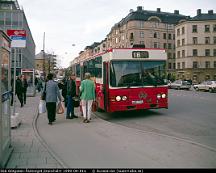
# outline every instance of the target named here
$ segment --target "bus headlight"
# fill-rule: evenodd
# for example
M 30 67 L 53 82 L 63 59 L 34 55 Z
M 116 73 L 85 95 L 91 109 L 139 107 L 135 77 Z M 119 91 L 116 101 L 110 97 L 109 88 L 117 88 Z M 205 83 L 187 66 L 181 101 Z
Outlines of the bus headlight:
M 123 96 L 122 99 L 124 101 L 128 100 L 127 99 L 127 96 Z
M 121 101 L 121 97 L 120 96 L 116 96 L 116 101 Z
M 161 99 L 161 94 L 157 94 L 157 99 Z
M 166 94 L 162 94 L 161 96 L 163 99 L 166 98 Z

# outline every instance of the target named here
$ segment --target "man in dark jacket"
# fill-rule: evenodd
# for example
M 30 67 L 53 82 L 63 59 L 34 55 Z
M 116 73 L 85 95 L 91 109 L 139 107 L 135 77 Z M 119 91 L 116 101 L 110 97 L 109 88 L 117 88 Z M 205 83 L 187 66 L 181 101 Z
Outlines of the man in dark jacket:
M 28 84 L 25 76 L 23 75 L 22 74 L 22 79 L 23 93 L 23 99 L 25 105 L 26 103 L 26 96 Z
M 23 107 L 23 87 L 21 79 L 20 78 L 22 77 L 18 76 L 20 77 L 17 77 L 16 82 L 16 94 L 21 104 L 21 107 Z
M 75 74 L 71 74 L 70 78 L 67 83 L 67 111 L 66 118 L 69 119 L 77 118 L 77 116 L 75 116 L 74 111 L 73 97 L 76 96 L 76 87 L 75 78 L 76 80 Z M 71 117 L 70 115 L 71 113 Z

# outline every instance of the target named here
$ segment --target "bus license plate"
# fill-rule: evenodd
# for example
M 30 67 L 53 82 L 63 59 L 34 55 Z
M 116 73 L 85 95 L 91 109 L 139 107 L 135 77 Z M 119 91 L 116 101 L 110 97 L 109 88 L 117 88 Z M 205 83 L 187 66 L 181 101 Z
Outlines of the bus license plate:
M 140 101 L 132 101 L 132 104 L 143 104 L 143 100 L 138 100 Z

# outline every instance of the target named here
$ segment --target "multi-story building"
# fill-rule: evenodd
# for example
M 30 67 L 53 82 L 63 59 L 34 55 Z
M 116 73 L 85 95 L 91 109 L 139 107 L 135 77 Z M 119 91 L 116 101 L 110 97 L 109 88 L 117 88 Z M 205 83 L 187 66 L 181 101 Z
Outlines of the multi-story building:
M 142 45 L 146 48 L 159 48 L 166 49 L 168 57 L 167 65 L 167 69 L 170 74 L 175 72 L 175 25 L 184 21 L 190 17 L 184 15 L 180 15 L 178 10 L 175 10 L 174 13 L 162 12 L 158 7 L 156 11 L 152 11 L 144 10 L 142 6 L 138 6 L 136 11 L 130 10 L 130 13 L 118 23 L 113 26 L 110 33 L 107 36 L 107 47 L 124 48 L 132 47 L 138 45 Z
M 177 25 L 175 29 L 176 37 L 176 77 L 180 79 L 191 79 L 195 83 L 210 79 L 212 80 L 216 80 L 216 15 L 213 10 L 209 10 L 207 14 L 201 13 L 201 9 L 197 9 L 197 16 L 194 17 Z
M 7 34 L 7 30 L 25 30 L 27 35 L 26 40 L 26 48 L 17 48 L 17 61 L 16 66 L 17 70 L 17 74 L 20 74 L 22 68 L 26 69 L 27 68 L 33 69 L 35 65 L 35 44 L 29 27 L 27 21 L 24 11 L 20 8 L 18 3 L 17 0 L 1 0 L 0 5 L 0 28 L 6 32 Z M 13 62 L 14 52 L 15 52 L 13 48 L 12 49 L 12 72 L 14 66 Z

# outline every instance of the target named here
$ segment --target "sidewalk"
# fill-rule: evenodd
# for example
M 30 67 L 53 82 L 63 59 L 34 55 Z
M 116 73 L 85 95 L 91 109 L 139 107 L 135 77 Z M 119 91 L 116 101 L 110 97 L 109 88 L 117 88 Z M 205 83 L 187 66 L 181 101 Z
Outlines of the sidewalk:
M 11 135 L 12 145 L 14 149 L 10 159 L 6 167 L 7 168 L 62 168 L 62 165 L 56 161 L 56 160 L 52 154 L 37 134 L 36 132 L 35 123 L 38 113 L 38 106 L 40 98 L 38 93 L 36 97 L 27 97 L 27 104 L 22 108 L 20 108 L 20 104 L 17 98 L 16 103 L 16 112 L 19 113 L 22 122 L 20 126 L 14 129 L 11 129 Z

